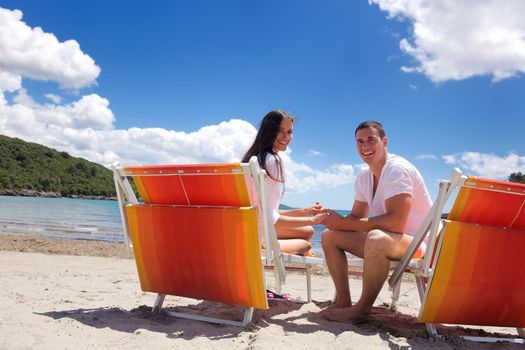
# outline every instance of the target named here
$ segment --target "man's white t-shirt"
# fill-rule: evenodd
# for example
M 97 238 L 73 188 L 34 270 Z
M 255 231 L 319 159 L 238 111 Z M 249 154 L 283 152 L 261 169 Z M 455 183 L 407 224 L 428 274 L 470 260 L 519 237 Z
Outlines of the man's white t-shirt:
M 405 228 L 403 233 L 414 236 L 432 206 L 432 202 L 422 177 L 418 170 L 409 162 L 403 158 L 389 153 L 385 164 L 381 172 L 378 185 L 374 197 L 373 190 L 373 175 L 370 169 L 364 169 L 358 175 L 355 182 L 355 200 L 368 203 L 370 211 L 369 217 L 375 217 L 386 213 L 385 201 L 393 196 L 406 193 L 412 195 L 412 203 Z

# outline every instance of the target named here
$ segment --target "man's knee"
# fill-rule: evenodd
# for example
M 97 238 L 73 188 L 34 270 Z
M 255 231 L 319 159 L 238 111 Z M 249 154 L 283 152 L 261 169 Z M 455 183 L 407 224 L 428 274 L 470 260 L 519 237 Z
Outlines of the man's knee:
M 321 237 L 322 245 L 323 249 L 329 248 L 335 246 L 334 232 L 330 230 L 326 229 L 322 234 Z
M 366 236 L 364 249 L 365 251 L 365 255 L 375 255 L 379 254 L 383 255 L 387 253 L 388 248 L 392 240 L 390 236 L 383 231 L 378 229 L 370 230 Z

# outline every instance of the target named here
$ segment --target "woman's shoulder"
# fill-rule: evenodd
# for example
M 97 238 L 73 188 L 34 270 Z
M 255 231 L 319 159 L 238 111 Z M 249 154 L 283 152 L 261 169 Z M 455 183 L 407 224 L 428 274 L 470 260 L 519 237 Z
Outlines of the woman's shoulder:
M 280 157 L 276 154 L 273 154 L 269 152 L 265 152 L 267 153 L 261 155 L 264 157 L 264 161 L 266 166 L 277 166 L 281 161 Z
M 265 165 L 266 171 L 270 173 L 272 177 L 278 179 L 278 178 L 281 173 L 281 169 L 284 171 L 282 164 L 282 160 L 281 159 L 277 154 L 267 153 L 266 156 L 265 161 Z

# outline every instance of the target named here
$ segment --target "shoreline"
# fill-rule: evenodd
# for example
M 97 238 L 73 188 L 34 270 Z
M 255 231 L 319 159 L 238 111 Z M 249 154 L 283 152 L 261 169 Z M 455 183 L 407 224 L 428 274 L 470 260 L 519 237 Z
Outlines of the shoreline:
M 98 200 L 105 200 L 116 201 L 117 197 L 93 195 L 81 195 L 74 194 L 68 195 L 64 195 L 58 192 L 51 192 L 22 189 L 0 189 L 0 196 L 19 197 L 25 197 L 48 198 L 70 198 L 75 199 Z
M 23 235 L 15 233 L 0 233 L 0 251 L 25 252 L 53 255 L 91 256 L 98 257 L 104 257 L 124 259 L 133 259 L 133 255 L 124 242 L 115 242 L 94 240 L 76 239 L 69 239 L 32 235 Z

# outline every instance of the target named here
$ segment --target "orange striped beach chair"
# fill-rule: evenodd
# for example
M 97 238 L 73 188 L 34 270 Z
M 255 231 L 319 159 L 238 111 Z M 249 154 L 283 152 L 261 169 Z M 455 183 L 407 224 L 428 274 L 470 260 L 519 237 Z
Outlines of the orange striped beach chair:
M 127 243 L 132 246 L 142 291 L 158 293 L 153 310 L 160 310 L 167 294 L 244 306 L 246 310 L 241 321 L 227 320 L 177 312 L 167 313 L 172 316 L 231 325 L 244 326 L 251 322 L 254 308 L 268 309 L 260 251 L 258 214 L 256 207 L 251 205 L 245 179 L 246 172 L 250 172 L 249 165 L 234 164 L 211 164 L 113 167 L 115 184 Z M 144 203 L 139 203 L 127 177 L 132 177 Z
M 525 185 L 462 175 L 460 171 L 455 169 L 449 181 L 441 181 L 437 199 L 423 226 L 389 280 L 391 286 L 396 285 L 410 262 L 414 252 L 427 234 L 429 238 L 425 257 L 410 271 L 415 273 L 421 304 L 419 320 L 425 323 L 429 334 L 437 336 L 436 323 L 488 326 L 516 327 L 519 338 L 465 337 L 470 340 L 490 342 L 507 341 L 525 344 L 525 247 Z M 446 219 L 441 220 L 441 213 L 447 200 L 457 188 L 459 189 L 454 204 Z
M 170 312 L 169 315 L 213 322 L 244 326 L 250 322 L 254 308 L 268 308 L 262 265 L 274 267 L 275 289 L 280 294 L 282 285 L 286 280 L 286 264 L 303 265 L 306 277 L 307 301 L 311 302 L 311 265 L 326 265 L 323 258 L 281 253 L 266 197 L 265 179 L 267 175 L 254 156 L 249 163 L 143 166 L 113 167 L 115 185 L 127 244 L 133 250 L 142 290 L 158 293 L 153 310 L 160 310 L 166 295 L 175 295 L 247 306 L 242 322 L 209 318 Z M 143 201 L 139 202 L 127 177 L 132 177 Z M 262 239 L 265 243 L 263 250 Z

